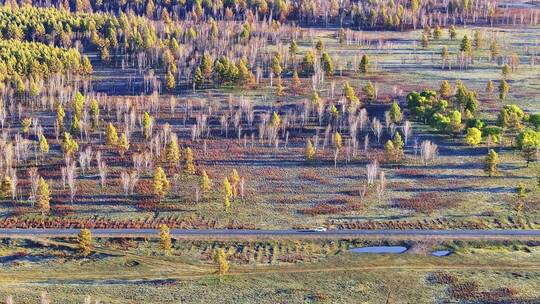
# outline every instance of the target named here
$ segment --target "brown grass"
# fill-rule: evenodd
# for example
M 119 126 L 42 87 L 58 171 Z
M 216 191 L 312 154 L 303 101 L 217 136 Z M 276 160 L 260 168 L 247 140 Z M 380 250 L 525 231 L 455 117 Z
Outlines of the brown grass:
M 517 288 L 511 287 L 505 287 L 484 291 L 480 291 L 480 287 L 478 283 L 474 281 L 460 282 L 458 278 L 455 275 L 447 273 L 434 273 L 427 279 L 432 283 L 449 285 L 449 295 L 456 300 L 461 301 L 471 301 L 484 303 L 488 302 L 501 303 L 514 303 L 518 294 Z
M 409 209 L 426 214 L 429 214 L 437 210 L 447 209 L 457 207 L 461 201 L 461 200 L 457 198 L 447 198 L 441 197 L 438 193 L 434 192 L 429 192 L 427 193 L 420 193 L 410 198 L 403 198 L 395 200 L 394 205 L 396 207 L 405 209 Z
M 362 204 L 342 199 L 338 199 L 330 201 L 324 203 L 320 203 L 308 208 L 300 209 L 299 212 L 306 215 L 324 215 L 344 213 L 359 210 L 362 208 Z
M 301 173 L 299 177 L 304 180 L 318 182 L 322 184 L 327 184 L 328 182 L 328 180 L 319 175 L 315 170 L 311 169 L 307 169 L 302 172 Z

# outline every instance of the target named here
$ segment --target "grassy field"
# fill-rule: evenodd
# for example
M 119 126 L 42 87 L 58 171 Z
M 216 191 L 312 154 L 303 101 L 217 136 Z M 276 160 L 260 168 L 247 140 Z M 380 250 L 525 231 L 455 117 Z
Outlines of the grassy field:
M 32 303 L 43 297 L 43 292 L 52 303 L 80 303 L 89 298 L 100 303 L 204 303 L 220 301 L 224 303 L 378 303 L 388 301 L 392 303 L 429 303 L 451 301 L 470 303 L 485 301 L 496 303 L 538 301 L 540 294 L 537 287 L 540 281 L 540 250 L 537 242 L 496 242 L 474 241 L 463 242 L 413 241 L 318 240 L 306 241 L 275 240 L 271 243 L 256 241 L 250 243 L 242 242 L 176 241 L 172 256 L 163 256 L 158 243 L 152 240 L 116 240 L 98 240 L 93 254 L 86 258 L 77 256 L 64 240 L 54 240 L 45 247 L 34 241 L 14 240 L 0 248 L 3 254 L 1 276 L 0 299 L 12 295 L 16 303 Z M 207 254 L 210 249 L 217 247 L 227 248 L 232 265 L 230 274 L 222 277 L 215 274 L 215 266 Z M 403 245 L 410 249 L 404 254 L 357 254 L 348 252 L 348 248 L 371 245 Z M 267 258 L 267 250 L 261 249 L 262 257 L 243 260 L 242 254 L 250 255 L 250 251 L 241 248 L 267 248 L 280 248 L 277 259 Z M 437 249 L 450 249 L 452 254 L 445 257 L 431 257 L 430 252 Z

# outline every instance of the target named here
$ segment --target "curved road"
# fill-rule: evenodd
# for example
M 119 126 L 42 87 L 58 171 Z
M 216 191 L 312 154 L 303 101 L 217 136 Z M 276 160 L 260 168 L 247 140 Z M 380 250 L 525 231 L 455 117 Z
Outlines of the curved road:
M 506 239 L 529 238 L 533 239 L 540 238 L 540 230 L 330 230 L 323 232 L 319 232 L 312 230 L 248 230 L 214 229 L 203 230 L 191 229 L 171 229 L 170 232 L 172 237 L 229 237 L 233 238 L 252 237 L 285 237 L 289 236 L 294 237 L 304 236 L 333 237 L 388 237 L 437 237 L 457 239 L 464 238 L 502 238 Z M 39 237 L 65 237 L 74 236 L 79 233 L 80 229 L 0 229 L 0 237 L 5 237 L 12 238 L 34 236 Z M 159 235 L 159 229 L 91 229 L 93 237 L 153 237 Z

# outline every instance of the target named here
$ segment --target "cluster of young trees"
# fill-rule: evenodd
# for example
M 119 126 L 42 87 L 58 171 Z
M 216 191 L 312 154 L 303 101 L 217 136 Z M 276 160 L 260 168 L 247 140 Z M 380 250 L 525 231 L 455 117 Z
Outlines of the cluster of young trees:
M 292 37 L 292 28 L 268 21 L 257 22 L 251 19 L 246 22 L 217 21 L 213 18 L 202 20 L 197 19 L 175 20 L 165 16 L 163 20 L 156 21 L 134 14 L 132 9 L 111 13 L 72 13 L 54 8 L 24 6 L 20 7 L 7 7 L 0 8 L 0 33 L 6 38 L 23 41 L 41 42 L 61 47 L 67 47 L 81 45 L 89 50 L 97 49 L 101 59 L 106 62 L 113 60 L 123 66 L 135 66 L 142 71 L 148 68 L 160 69 L 163 73 L 165 87 L 170 90 L 174 89 L 182 77 L 187 82 L 193 81 L 197 86 L 212 80 L 214 83 L 250 84 L 256 79 L 251 71 L 265 66 L 264 47 L 268 41 L 276 38 L 276 32 L 280 33 L 280 39 Z M 84 56 L 81 63 L 84 71 L 92 71 L 88 59 Z M 229 52 L 234 49 L 239 50 L 234 55 Z M 219 31 L 220 27 L 227 30 Z
M 464 121 L 468 124 L 474 123 L 478 108 L 478 103 L 476 91 L 469 90 L 461 81 L 457 81 L 455 91 L 448 81 L 442 81 L 439 92 L 428 90 L 421 92 L 412 92 L 407 95 L 408 108 L 413 116 L 427 124 L 429 124 L 440 131 L 450 134 L 458 134 L 462 132 L 465 126 Z
M 106 59 L 108 55 L 103 52 L 109 52 L 110 48 L 121 48 L 133 51 L 140 51 L 152 49 L 157 41 L 156 30 L 154 25 L 146 19 L 129 14 L 120 13 L 118 17 L 114 14 L 91 14 L 71 13 L 65 10 L 60 10 L 53 7 L 41 7 L 25 5 L 20 7 L 3 6 L 0 10 L 0 31 L 5 39 L 11 39 L 23 41 L 32 41 L 64 47 L 73 46 L 75 41 L 80 41 L 85 45 L 97 48 L 101 51 L 102 59 Z
M 0 43 L 0 82 L 12 87 L 19 93 L 23 93 L 27 91 L 33 97 L 39 95 L 43 80 L 54 74 L 79 74 L 84 75 L 92 73 L 92 66 L 87 57 L 81 57 L 80 53 L 74 48 L 67 49 L 55 47 L 35 42 L 23 42 L 16 40 L 2 40 Z M 25 84 L 28 79 L 30 83 L 29 87 Z
M 0 32 L 5 39 L 24 41 L 38 42 L 65 48 L 75 46 L 80 42 L 86 47 L 98 50 L 102 61 L 109 61 L 114 53 L 130 55 L 134 58 L 142 53 L 150 54 L 156 47 L 160 50 L 158 60 L 151 60 L 138 63 L 140 64 L 158 66 L 163 62 L 167 63 L 168 59 L 178 53 L 180 47 L 178 40 L 185 32 L 172 32 L 167 30 L 168 35 L 162 34 L 166 31 L 160 29 L 159 31 L 164 38 L 158 40 L 158 31 L 154 23 L 143 17 L 139 17 L 132 14 L 125 14 L 121 12 L 118 16 L 114 14 L 94 14 L 72 13 L 52 7 L 37 7 L 25 5 L 20 7 L 3 6 L 0 10 Z M 73 65 L 74 71 L 82 70 L 87 73 L 92 71 L 87 57 L 79 59 L 81 67 Z M 57 68 L 62 68 L 62 63 Z
M 247 85 L 255 83 L 255 78 L 253 74 L 250 70 L 245 59 L 243 58 L 239 59 L 237 64 L 226 56 L 213 60 L 208 54 L 204 54 L 201 59 L 199 66 L 197 66 L 193 75 L 193 83 L 199 87 L 209 82 L 213 82 L 217 84 L 230 84 Z
M 375 1 L 359 2 L 352 5 L 350 10 L 344 10 L 349 12 L 356 25 L 364 27 L 397 30 L 420 27 L 426 24 L 431 26 L 435 24 L 445 25 L 449 24 L 462 23 L 492 24 L 501 22 L 510 23 L 523 22 L 520 18 L 518 11 L 513 11 L 508 8 L 505 16 L 501 16 L 496 13 L 502 9 L 497 7 L 495 3 L 483 2 L 476 2 L 471 0 L 459 1 L 429 2 L 417 0 L 393 0 L 391 1 Z M 530 13 L 531 20 L 526 20 L 533 24 L 537 23 L 534 13 Z
M 508 104 L 501 109 L 497 119 L 496 125 L 490 125 L 487 120 L 477 118 L 478 103 L 476 93 L 470 90 L 462 83 L 458 81 L 455 91 L 447 81 L 443 81 L 440 88 L 439 92 L 432 91 L 412 92 L 407 95 L 408 109 L 417 119 L 429 124 L 440 131 L 450 134 L 461 134 L 466 130 L 464 140 L 468 145 L 475 146 L 479 144 L 485 139 L 488 145 L 502 144 L 502 135 L 515 136 L 514 144 L 523 154 L 525 159 L 529 162 L 538 158 L 540 146 L 540 134 L 537 130 L 540 114 L 527 114 L 515 104 Z
M 366 27 L 379 27 L 391 29 L 400 29 L 414 27 L 424 22 L 449 23 L 453 22 L 474 23 L 488 23 L 492 24 L 496 22 L 514 23 L 527 21 L 534 25 L 537 20 L 528 16 L 522 18 L 518 11 L 511 8 L 501 8 L 490 2 L 459 1 L 455 0 L 438 3 L 426 2 L 418 0 L 403 0 L 359 2 L 351 0 L 340 1 L 336 0 L 322 1 L 299 0 L 295 1 L 287 0 L 264 0 L 250 1 L 236 0 L 218 1 L 200 0 L 188 1 L 184 0 L 178 1 L 157 0 L 141 1 L 130 0 L 119 2 L 110 0 L 94 1 L 85 0 L 81 1 L 68 1 L 54 0 L 50 2 L 65 9 L 80 12 L 100 11 L 105 12 L 132 11 L 136 14 L 155 19 L 170 19 L 188 18 L 201 19 L 210 17 L 231 20 L 242 18 L 246 15 L 253 17 L 274 19 L 282 21 L 290 20 L 311 23 L 319 22 L 322 20 L 326 23 L 349 22 Z M 16 1 L 7 1 L 14 5 Z M 41 3 L 37 0 L 33 0 L 37 4 Z M 435 12 L 445 12 L 439 15 Z M 504 10 L 503 14 L 497 13 Z

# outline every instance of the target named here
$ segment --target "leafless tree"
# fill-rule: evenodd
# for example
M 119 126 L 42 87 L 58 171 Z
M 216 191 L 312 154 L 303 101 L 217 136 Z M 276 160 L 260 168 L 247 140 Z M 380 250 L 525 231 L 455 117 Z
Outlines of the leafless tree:
M 8 173 L 12 181 L 11 185 L 12 199 L 15 200 L 16 200 L 17 196 L 17 188 L 18 180 L 17 173 L 15 168 L 9 168 Z
M 149 171 L 153 169 L 154 164 L 153 159 L 151 152 L 147 151 L 146 150 L 143 154 L 144 164 L 145 170 Z
M 331 126 L 329 125 L 328 124 L 325 130 L 324 136 L 323 147 L 321 148 L 325 149 L 325 148 L 329 143 L 330 138 Z
M 39 181 L 39 177 L 37 168 L 33 167 L 34 168 L 29 169 L 28 173 L 30 182 L 30 190 L 31 188 L 30 200 L 32 203 L 32 207 L 33 207 L 36 200 L 36 196 L 38 188 Z
M 369 136 L 367 133 L 364 138 L 364 153 L 367 153 L 369 146 Z
M 61 176 L 63 188 L 65 189 L 66 185 L 67 176 L 67 172 L 66 167 L 61 167 Z
M 373 118 L 372 123 L 372 130 L 374 134 L 377 138 L 377 143 L 380 143 L 380 139 L 382 135 L 383 126 L 377 118 Z
M 424 140 L 421 144 L 420 150 L 421 152 L 421 158 L 424 164 L 425 164 L 436 159 L 438 151 L 438 146 L 430 141 L 428 140 Z
M 195 202 L 198 203 L 200 199 L 200 190 L 199 186 L 196 186 L 194 190 Z
M 174 96 L 171 96 L 169 99 L 170 110 L 171 114 L 174 114 L 176 106 L 177 100 Z
M 133 161 L 135 170 L 140 173 L 141 172 L 144 160 L 144 158 L 143 154 L 138 153 L 134 153 L 132 156 Z
M 385 191 L 386 185 L 386 179 L 384 171 L 381 171 L 379 174 L 379 183 L 377 187 L 377 191 L 378 197 L 379 202 L 381 202 Z
M 9 169 L 13 167 L 14 161 L 14 149 L 12 144 L 7 142 L 5 141 L 7 140 L 2 140 L 2 143 L 1 156 L 3 156 L 3 162 L 6 174 L 8 174 Z M 7 133 L 3 133 L 6 134 L 7 137 Z
M 366 166 L 366 172 L 368 186 L 374 184 L 379 169 L 379 165 L 377 160 L 373 160 L 371 163 Z
M 404 141 L 405 145 L 407 145 L 409 139 L 412 134 L 412 125 L 410 121 L 408 120 L 406 120 L 403 125 L 403 129 Z
M 122 186 L 125 196 L 127 196 L 129 195 L 130 183 L 130 174 L 126 172 L 121 172 L 120 177 L 121 182 Z
M 368 113 L 366 109 L 365 110 L 364 108 L 360 110 L 359 115 L 359 125 L 360 131 L 363 131 L 366 126 L 366 125 L 369 121 Z
M 240 183 L 239 185 L 240 191 L 240 195 L 241 199 L 244 199 L 245 187 L 245 181 L 244 177 L 241 177 Z
M 20 134 L 16 134 L 15 137 L 15 153 L 17 162 L 21 161 L 25 161 L 28 159 L 30 148 L 29 150 L 30 141 L 22 137 Z
M 359 191 L 360 201 L 363 201 L 367 193 L 368 187 L 367 183 L 363 182 L 362 182 L 360 186 Z
M 133 195 L 135 187 L 139 179 L 139 175 L 138 172 L 134 171 L 130 173 L 130 179 L 129 192 L 132 196 Z
M 76 164 L 75 162 L 71 162 L 71 164 L 66 167 L 66 173 L 67 183 L 70 190 L 70 200 L 72 204 L 77 191 L 75 182 L 76 176 Z
M 133 194 L 135 186 L 138 181 L 139 177 L 137 171 L 133 171 L 130 173 L 123 171 L 125 172 L 121 172 L 121 176 L 120 177 L 122 186 L 125 196 L 127 196 L 131 194 Z
M 385 121 L 385 126 L 387 130 L 388 133 L 390 126 L 392 123 L 392 122 L 391 118 L 390 113 L 389 111 L 385 111 L 384 114 L 385 118 L 384 123 Z
M 98 169 L 100 177 L 100 184 L 102 188 L 105 187 L 108 168 L 105 162 L 106 161 L 99 161 L 98 164 Z
M 92 150 L 91 146 L 87 146 L 85 150 L 80 152 L 79 155 L 79 163 L 81 168 L 82 174 L 85 174 L 85 172 L 88 168 L 89 169 L 92 158 Z

